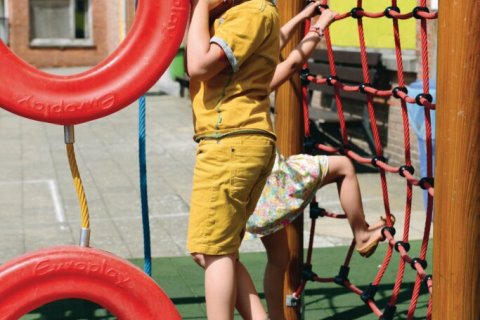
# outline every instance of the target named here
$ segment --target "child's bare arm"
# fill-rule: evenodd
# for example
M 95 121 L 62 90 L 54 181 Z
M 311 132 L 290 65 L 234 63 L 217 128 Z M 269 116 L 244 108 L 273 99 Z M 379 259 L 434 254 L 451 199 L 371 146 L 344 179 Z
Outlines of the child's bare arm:
M 200 80 L 207 80 L 213 77 L 229 65 L 228 61 L 225 56 L 223 49 L 218 45 L 210 43 L 209 22 L 209 14 L 210 10 L 216 8 L 219 2 L 223 4 L 223 0 L 192 0 L 192 15 L 187 40 L 186 60 L 187 72 L 191 78 L 196 78 Z
M 323 30 L 334 20 L 336 13 L 328 9 L 324 10 L 320 16 L 312 18 L 312 29 L 305 36 L 302 40 L 284 61 L 277 65 L 273 78 L 270 84 L 271 90 L 275 90 L 282 84 L 290 78 L 294 73 L 299 71 L 305 62 L 313 52 L 320 40 L 323 34 Z
M 283 49 L 286 44 L 291 38 L 297 26 L 306 19 L 310 18 L 317 14 L 317 9 L 321 3 L 320 1 L 313 1 L 306 6 L 301 12 L 296 15 L 281 27 L 280 32 L 280 49 Z

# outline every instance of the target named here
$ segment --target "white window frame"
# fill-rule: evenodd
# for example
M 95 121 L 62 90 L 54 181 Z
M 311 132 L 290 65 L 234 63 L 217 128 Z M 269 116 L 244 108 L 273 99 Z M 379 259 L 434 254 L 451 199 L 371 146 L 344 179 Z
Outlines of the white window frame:
M 88 0 L 88 10 L 86 14 L 88 21 L 87 30 L 89 37 L 85 39 L 75 39 L 75 0 L 69 0 L 70 2 L 69 6 L 70 24 L 71 38 L 35 38 L 30 40 L 30 46 L 35 47 L 90 47 L 94 45 L 93 35 L 92 18 L 92 0 Z
M 4 40 L 2 37 L 2 42 L 3 40 L 5 44 L 8 44 L 9 42 L 9 31 L 8 6 L 8 0 L 3 0 L 3 12 L 4 12 L 3 16 L 0 16 L 0 18 L 2 18 L 4 19 L 5 27 L 5 33 L 7 33 L 3 36 L 5 36 Z
M 3 0 L 4 8 L 4 17 L 7 18 L 8 18 L 8 1 L 10 0 Z

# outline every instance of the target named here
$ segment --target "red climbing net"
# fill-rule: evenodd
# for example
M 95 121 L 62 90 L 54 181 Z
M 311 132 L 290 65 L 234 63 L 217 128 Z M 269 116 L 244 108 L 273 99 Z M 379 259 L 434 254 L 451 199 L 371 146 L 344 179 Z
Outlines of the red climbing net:
M 391 6 L 380 12 L 365 12 L 362 7 L 362 0 L 357 0 L 357 6 L 349 12 L 338 14 L 335 20 L 356 19 L 357 23 L 360 48 L 360 56 L 363 74 L 363 82 L 357 85 L 345 84 L 337 75 L 335 60 L 335 52 L 332 47 L 329 30 L 325 30 L 325 39 L 330 71 L 330 75 L 326 77 L 316 76 L 303 71 L 303 101 L 305 135 L 307 139 L 311 136 L 307 97 L 307 83 L 312 82 L 333 87 L 342 140 L 342 147 L 334 147 L 318 143 L 313 143 L 316 149 L 329 153 L 341 153 L 362 164 L 370 164 L 379 170 L 387 227 L 382 231 L 389 245 L 383 262 L 374 280 L 367 289 L 361 290 L 348 280 L 349 265 L 355 244 L 353 241 L 338 275 L 333 278 L 322 278 L 311 272 L 312 245 L 316 217 L 323 216 L 343 219 L 346 215 L 330 213 L 318 208 L 318 204 L 314 201 L 311 205 L 312 224 L 309 245 L 304 272 L 304 278 L 294 295 L 297 299 L 304 289 L 307 281 L 334 282 L 343 286 L 358 294 L 377 316 L 383 319 L 393 319 L 405 271 L 406 264 L 410 264 L 417 274 L 406 319 L 413 319 L 422 283 L 426 283 L 430 296 L 426 318 L 431 319 L 432 304 L 431 306 L 432 277 L 425 272 L 427 264 L 426 258 L 432 218 L 434 189 L 433 184 L 431 110 L 435 109 L 429 90 L 429 71 L 427 29 L 427 20 L 437 18 L 437 12 L 430 12 L 425 0 L 420 0 L 419 5 L 407 13 L 401 13 L 396 0 L 391 0 Z M 397 68 L 398 86 L 390 90 L 379 90 L 371 85 L 364 34 L 363 18 L 390 18 L 392 22 Z M 403 122 L 404 142 L 404 165 L 397 167 L 389 166 L 384 156 L 375 114 L 374 97 L 398 98 Z M 375 144 L 375 154 L 372 159 L 364 157 L 350 149 L 341 95 L 341 92 L 360 92 L 366 95 L 367 106 L 369 121 Z M 414 97 L 408 95 L 404 77 L 404 71 L 398 19 L 419 19 L 420 33 L 423 92 Z M 416 180 L 411 160 L 409 122 L 407 111 L 407 103 L 415 103 L 424 109 L 426 134 L 427 176 Z M 423 238 L 419 255 L 413 259 L 409 254 L 409 235 L 413 186 L 428 190 L 427 210 Z M 406 197 L 404 231 L 401 240 L 395 239 L 395 230 L 392 226 L 392 222 L 386 177 L 386 173 L 397 173 L 406 179 Z M 400 254 L 400 260 L 391 298 L 383 311 L 377 305 L 373 297 L 389 265 L 394 250 Z M 322 0 L 322 7 L 327 8 L 327 0 Z

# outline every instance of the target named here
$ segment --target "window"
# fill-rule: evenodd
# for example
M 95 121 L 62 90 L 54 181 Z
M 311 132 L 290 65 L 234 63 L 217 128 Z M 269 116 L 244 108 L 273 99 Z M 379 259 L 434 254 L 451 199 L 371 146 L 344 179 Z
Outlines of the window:
M 91 34 L 90 11 L 90 0 L 30 0 L 30 33 L 31 45 L 36 46 L 88 46 L 93 45 Z
M 8 28 L 8 19 L 6 13 L 6 5 L 5 0 L 0 0 L 0 40 L 4 42 L 6 44 L 8 44 L 8 37 L 9 33 Z

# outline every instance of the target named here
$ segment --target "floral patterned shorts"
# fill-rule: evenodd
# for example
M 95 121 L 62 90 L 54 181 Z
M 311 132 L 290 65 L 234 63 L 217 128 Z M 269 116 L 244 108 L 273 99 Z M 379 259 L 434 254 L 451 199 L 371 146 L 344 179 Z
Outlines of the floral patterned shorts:
M 285 158 L 277 152 L 274 166 L 263 190 L 254 212 L 247 221 L 246 232 L 263 236 L 273 233 L 289 224 L 301 214 L 305 208 L 313 198 L 321 183 L 328 171 L 328 156 L 314 156 L 303 154 L 295 155 Z

